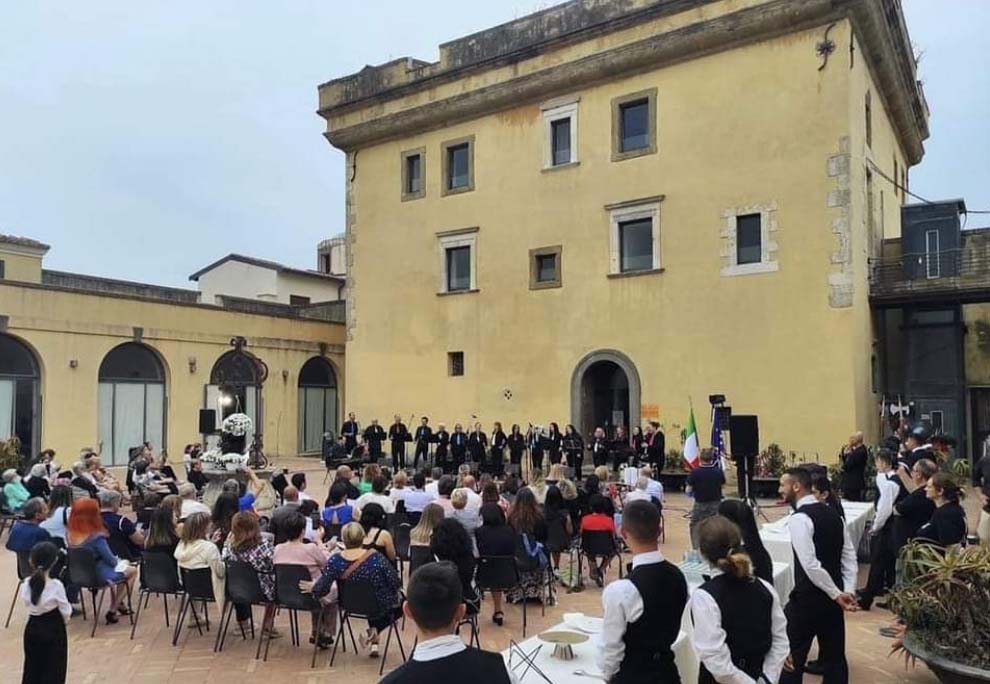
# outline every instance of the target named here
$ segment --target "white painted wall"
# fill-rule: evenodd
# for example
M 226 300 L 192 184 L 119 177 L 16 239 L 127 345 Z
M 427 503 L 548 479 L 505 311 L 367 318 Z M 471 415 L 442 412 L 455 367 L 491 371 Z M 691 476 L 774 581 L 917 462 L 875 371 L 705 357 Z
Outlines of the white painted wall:
M 214 269 L 199 276 L 198 284 L 202 303 L 217 304 L 217 295 L 224 295 L 252 299 L 260 299 L 268 301 L 278 301 L 277 273 L 275 270 L 237 261 L 227 261 Z M 285 303 L 289 302 L 286 296 Z
M 332 280 L 305 276 L 287 272 L 280 272 L 277 278 L 277 302 L 289 303 L 291 295 L 309 297 L 312 303 L 339 300 L 338 293 L 339 282 Z

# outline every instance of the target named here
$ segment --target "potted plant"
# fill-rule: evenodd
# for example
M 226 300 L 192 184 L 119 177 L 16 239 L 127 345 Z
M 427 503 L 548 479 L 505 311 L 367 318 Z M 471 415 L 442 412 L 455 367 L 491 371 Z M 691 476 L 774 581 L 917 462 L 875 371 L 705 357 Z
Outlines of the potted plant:
M 13 468 L 17 470 L 20 466 L 22 457 L 21 453 L 21 443 L 18 437 L 14 436 L 5 441 L 0 440 L 0 472 Z
M 751 482 L 751 490 L 750 494 L 754 497 L 765 498 L 776 498 L 779 487 L 779 480 L 787 466 L 787 460 L 781 447 L 777 443 L 772 443 L 757 456 L 754 476 Z
M 923 660 L 943 684 L 970 684 L 978 682 L 990 682 L 990 560 L 990 548 L 983 546 L 971 546 L 962 550 L 951 548 L 947 551 L 933 545 L 914 542 L 901 551 L 902 581 L 891 595 L 890 606 L 904 624 L 906 633 L 895 645 L 895 650 L 903 650 L 909 661 Z
M 682 452 L 676 449 L 671 449 L 667 451 L 664 467 L 659 476 L 664 489 L 668 491 L 683 491 L 686 485 L 687 471 Z

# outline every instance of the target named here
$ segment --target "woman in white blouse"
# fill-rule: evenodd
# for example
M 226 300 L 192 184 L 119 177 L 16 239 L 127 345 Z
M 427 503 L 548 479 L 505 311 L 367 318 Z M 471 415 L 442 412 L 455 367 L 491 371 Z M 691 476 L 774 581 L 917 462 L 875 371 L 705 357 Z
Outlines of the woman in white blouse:
M 67 641 L 65 624 L 72 612 L 62 582 L 48 575 L 60 556 L 56 546 L 50 542 L 41 542 L 33 547 L 30 554 L 30 561 L 33 572 L 30 578 L 20 586 L 20 597 L 30 616 L 25 628 L 23 643 L 25 658 L 22 680 L 22 684 L 61 684 L 65 682 L 67 666 Z
M 727 518 L 717 515 L 700 522 L 697 529 L 700 552 L 707 561 L 721 572 L 692 593 L 690 603 L 694 625 L 692 641 L 701 662 L 699 684 L 776 684 L 789 651 L 785 617 L 780 600 L 773 586 L 754 576 L 750 559 L 742 550 L 742 538 L 738 527 Z

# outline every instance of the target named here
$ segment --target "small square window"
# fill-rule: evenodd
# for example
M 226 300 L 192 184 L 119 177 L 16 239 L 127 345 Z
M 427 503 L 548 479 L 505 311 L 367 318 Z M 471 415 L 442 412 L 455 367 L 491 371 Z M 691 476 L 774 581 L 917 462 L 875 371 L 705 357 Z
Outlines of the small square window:
M 530 289 L 543 289 L 561 287 L 561 262 L 562 248 L 559 244 L 555 246 L 547 247 L 530 250 Z
M 294 295 L 290 295 L 289 302 L 291 306 L 305 306 L 310 305 L 311 301 L 310 297 L 304 296 Z
M 536 276 L 537 282 L 544 283 L 557 280 L 557 258 L 556 254 L 546 254 L 536 256 Z
M 568 117 L 551 122 L 552 163 L 555 166 L 571 163 L 572 159 L 571 152 L 571 119 Z
M 464 375 L 464 353 L 460 351 L 453 352 L 448 352 L 448 375 L 454 377 L 459 377 Z
M 649 270 L 653 268 L 653 231 L 652 218 L 619 222 L 619 259 L 621 272 L 629 272 Z
M 762 226 L 760 213 L 736 216 L 736 239 L 737 265 L 760 263 L 762 259 Z
M 628 103 L 620 106 L 621 141 L 620 150 L 625 152 L 643 149 L 648 147 L 650 143 L 649 137 L 649 105 L 648 100 L 644 99 Z
M 468 143 L 452 146 L 447 149 L 448 172 L 447 181 L 447 186 L 448 190 L 455 190 L 468 187 L 470 182 L 470 151 Z
M 465 291 L 471 289 L 471 247 L 467 246 L 446 248 L 446 273 L 447 277 L 446 292 Z

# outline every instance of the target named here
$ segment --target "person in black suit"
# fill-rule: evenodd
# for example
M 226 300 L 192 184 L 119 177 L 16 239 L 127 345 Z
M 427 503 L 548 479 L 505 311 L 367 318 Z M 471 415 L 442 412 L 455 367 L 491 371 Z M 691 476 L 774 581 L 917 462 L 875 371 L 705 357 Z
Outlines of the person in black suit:
M 436 433 L 434 433 L 432 439 L 436 446 L 434 455 L 435 465 L 443 469 L 443 472 L 449 472 L 448 453 L 450 438 L 450 434 L 446 429 L 444 424 L 440 422 Z
M 357 445 L 357 438 L 360 433 L 360 429 L 354 413 L 352 412 L 348 414 L 348 420 L 343 423 L 341 433 L 344 438 L 346 449 L 349 455 Z
M 472 462 L 482 466 L 486 460 L 485 453 L 488 443 L 487 437 L 483 430 L 480 422 L 477 422 L 468 437 L 467 446 L 469 455 Z M 481 469 L 487 470 L 486 466 Z
M 388 437 L 391 444 L 391 451 L 393 470 L 396 471 L 405 467 L 405 443 L 412 440 L 407 427 L 402 421 L 400 415 L 395 415 L 393 423 L 389 430 Z
M 562 436 L 557 423 L 551 421 L 547 435 L 547 448 L 550 464 L 556 464 L 561 462 L 561 456 Z
M 429 445 L 432 440 L 432 431 L 429 425 L 429 419 L 425 416 L 421 418 L 421 424 L 417 429 L 415 435 L 414 469 L 418 469 L 420 457 L 422 457 L 425 465 L 427 463 L 429 451 Z
M 382 444 L 386 437 L 385 430 L 378 424 L 378 420 L 374 419 L 371 423 L 365 430 L 363 434 L 363 438 L 367 445 L 369 454 L 369 459 L 373 462 L 378 462 L 382 455 Z
M 582 479 L 582 469 L 584 445 L 580 434 L 571 423 L 565 427 L 565 432 L 562 443 L 563 448 L 566 454 L 567 464 L 572 470 L 572 478 L 578 480 Z
M 504 473 L 504 450 L 508 442 L 507 437 L 503 431 L 501 423 L 497 421 L 493 425 L 490 454 L 491 466 L 491 471 L 494 476 L 498 478 L 502 477 Z
M 454 431 L 450 437 L 450 449 L 453 462 L 452 465 L 455 470 L 464 463 L 467 450 L 467 436 L 463 431 L 461 424 L 457 423 L 454 427 Z
M 655 473 L 659 474 L 663 469 L 665 465 L 665 435 L 660 429 L 660 423 L 652 421 L 647 425 L 646 436 L 646 453 L 648 462 L 654 469 Z
M 526 448 L 526 441 L 525 437 L 521 432 L 521 427 L 517 424 L 513 424 L 511 428 L 509 436 L 507 438 L 507 444 L 510 454 L 510 458 L 511 470 L 513 474 L 519 475 L 521 471 L 521 462 L 523 454 Z
M 841 487 L 844 498 L 851 501 L 863 501 L 866 484 L 865 479 L 865 472 L 867 464 L 868 452 L 864 442 L 863 432 L 857 432 L 850 436 L 848 444 L 843 448 L 839 456 L 841 464 Z

